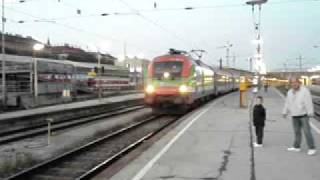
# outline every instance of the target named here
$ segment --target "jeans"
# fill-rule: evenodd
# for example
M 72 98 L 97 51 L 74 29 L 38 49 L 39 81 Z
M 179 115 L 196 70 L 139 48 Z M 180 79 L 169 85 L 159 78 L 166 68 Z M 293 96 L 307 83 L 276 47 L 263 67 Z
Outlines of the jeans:
M 315 147 L 313 137 L 312 135 L 310 126 L 309 121 L 309 117 L 305 115 L 306 116 L 292 117 L 292 119 L 294 131 L 295 136 L 294 143 L 293 147 L 298 148 L 300 148 L 302 137 L 301 129 L 303 129 L 304 133 L 309 149 L 315 149 Z
M 262 144 L 263 142 L 263 136 L 264 126 L 255 126 L 256 135 L 257 143 L 258 144 Z

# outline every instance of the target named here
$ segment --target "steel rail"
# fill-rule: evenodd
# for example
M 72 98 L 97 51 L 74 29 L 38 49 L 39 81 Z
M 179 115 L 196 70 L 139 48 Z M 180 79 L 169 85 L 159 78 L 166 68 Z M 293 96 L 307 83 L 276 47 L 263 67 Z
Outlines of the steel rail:
M 53 123 L 52 125 L 51 132 L 53 132 L 77 126 L 91 122 L 100 120 L 103 118 L 108 118 L 119 115 L 123 113 L 127 113 L 138 110 L 143 108 L 145 107 L 141 105 L 138 105 L 134 106 L 129 106 L 125 107 L 125 106 L 119 108 L 113 109 L 112 110 L 105 113 L 92 116 L 85 117 L 79 118 L 75 118 L 68 120 L 60 122 Z M 0 145 L 6 144 L 7 143 L 16 141 L 32 137 L 39 135 L 45 134 L 48 132 L 46 123 L 45 125 L 41 125 L 34 127 L 23 128 L 3 133 L 0 133 Z
M 29 179 L 33 176 L 40 172 L 41 172 L 50 168 L 54 168 L 58 163 L 62 163 L 67 161 L 76 156 L 81 158 L 81 154 L 90 151 L 90 149 L 99 146 L 99 145 L 103 147 L 104 143 L 112 139 L 144 125 L 160 118 L 164 116 L 154 116 L 147 119 L 141 122 L 136 123 L 125 128 L 119 130 L 108 135 L 91 142 L 85 145 L 63 154 L 59 156 L 25 170 L 12 176 L 7 178 L 6 180 L 14 180 Z M 129 145 L 124 148 L 117 153 L 108 158 L 102 162 L 99 163 L 95 166 L 84 173 L 75 179 L 87 179 L 94 176 L 104 168 L 105 168 L 117 159 L 121 158 L 120 157 L 136 147 L 137 146 L 142 143 L 147 139 L 151 137 L 159 132 L 180 118 L 175 117 L 175 119 L 170 121 L 160 128 L 145 135 Z

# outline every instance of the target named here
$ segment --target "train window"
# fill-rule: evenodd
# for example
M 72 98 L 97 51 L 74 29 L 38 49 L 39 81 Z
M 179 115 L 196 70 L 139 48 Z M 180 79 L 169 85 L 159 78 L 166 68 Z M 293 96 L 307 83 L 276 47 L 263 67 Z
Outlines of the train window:
M 182 72 L 182 62 L 158 62 L 154 64 L 154 72 L 156 76 L 162 76 L 164 72 L 166 72 L 170 73 L 171 76 L 176 77 L 180 77 Z

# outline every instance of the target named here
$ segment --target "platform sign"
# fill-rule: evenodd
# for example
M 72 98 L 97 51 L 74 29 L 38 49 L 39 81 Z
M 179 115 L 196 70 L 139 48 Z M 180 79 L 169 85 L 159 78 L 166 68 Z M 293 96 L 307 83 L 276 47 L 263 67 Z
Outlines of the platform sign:
M 246 77 L 244 76 L 240 76 L 240 80 L 239 89 L 241 91 L 246 91 L 247 89 L 247 84 Z
M 240 76 L 240 82 L 239 86 L 240 94 L 240 108 L 245 108 L 247 103 L 246 97 L 247 85 L 247 80 L 245 76 Z
M 97 75 L 98 74 L 93 71 L 89 72 L 88 71 L 88 76 L 96 77 Z

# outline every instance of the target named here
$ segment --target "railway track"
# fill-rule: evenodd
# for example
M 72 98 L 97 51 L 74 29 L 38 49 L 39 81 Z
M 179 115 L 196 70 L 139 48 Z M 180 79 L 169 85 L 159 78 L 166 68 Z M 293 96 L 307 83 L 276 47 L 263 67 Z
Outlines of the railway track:
M 101 119 L 110 117 L 125 113 L 127 113 L 138 110 L 144 108 L 143 104 L 137 106 L 124 106 L 114 109 L 113 109 L 108 112 L 101 114 L 80 118 L 71 119 L 67 121 L 59 122 L 53 122 L 51 128 L 51 132 L 55 132 L 56 131 L 74 127 L 85 124 L 91 122 L 101 120 Z M 47 125 L 41 125 L 37 126 L 25 128 L 23 128 L 16 130 L 9 131 L 1 133 L 0 134 L 0 145 L 6 144 L 7 143 L 16 141 L 48 133 Z
M 320 100 L 318 101 L 314 101 L 314 106 L 315 114 L 315 118 L 320 121 Z
M 89 143 L 83 146 L 40 164 L 25 170 L 6 179 L 9 180 L 30 180 L 28 179 L 37 180 L 57 180 L 55 179 L 63 180 L 79 179 L 77 180 L 88 179 L 94 176 L 103 169 L 109 166 L 116 160 L 133 149 L 147 139 L 151 137 L 180 118 L 176 116 L 165 116 L 161 115 L 159 116 L 155 116 L 125 128 L 119 130 L 99 139 Z

